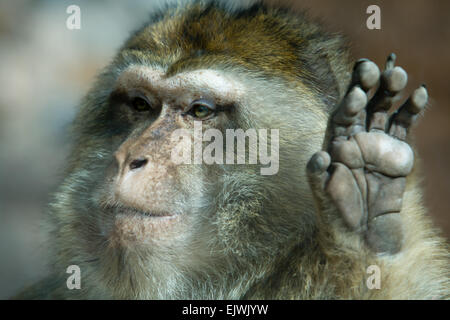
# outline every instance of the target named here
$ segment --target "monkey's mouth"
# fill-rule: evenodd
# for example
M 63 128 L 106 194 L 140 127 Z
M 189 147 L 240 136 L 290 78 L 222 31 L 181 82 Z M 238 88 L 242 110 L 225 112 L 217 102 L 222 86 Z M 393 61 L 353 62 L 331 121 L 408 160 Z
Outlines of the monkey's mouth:
M 139 213 L 136 213 L 147 217 L 156 218 L 164 218 L 173 217 L 177 215 L 173 213 L 161 212 L 148 212 L 136 211 Z
M 112 207 L 108 212 L 109 213 L 104 221 L 100 221 L 103 234 L 114 244 L 119 244 L 122 246 L 127 246 L 157 241 L 159 243 L 172 240 L 183 233 L 184 225 L 182 217 L 184 215 L 162 211 L 142 211 L 134 208 L 124 207 Z
M 113 213 L 114 216 L 122 215 L 125 216 L 138 216 L 152 218 L 168 218 L 177 216 L 178 214 L 171 212 L 156 210 L 146 211 L 138 209 L 133 207 L 120 205 L 121 206 L 108 206 L 104 208 L 108 212 Z

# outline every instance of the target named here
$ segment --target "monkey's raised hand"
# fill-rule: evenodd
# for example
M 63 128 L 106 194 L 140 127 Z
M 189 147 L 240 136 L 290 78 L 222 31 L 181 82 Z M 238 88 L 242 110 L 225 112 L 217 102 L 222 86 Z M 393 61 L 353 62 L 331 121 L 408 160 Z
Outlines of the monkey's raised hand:
M 391 54 L 388 58 L 385 70 L 380 74 L 378 67 L 372 62 L 365 59 L 358 61 L 355 66 L 351 85 L 344 99 L 331 118 L 328 128 L 329 143 L 326 152 L 322 151 L 313 155 L 307 166 L 309 181 L 316 198 L 320 202 L 331 200 L 348 227 L 353 231 L 362 233 L 368 245 L 377 253 L 396 253 L 401 249 L 403 237 L 401 216 L 402 200 L 407 178 L 412 169 L 414 160 L 413 150 L 405 140 L 409 129 L 425 106 L 428 99 L 427 92 L 424 86 L 418 88 L 399 110 L 389 116 L 388 112 L 396 95 L 405 88 L 407 81 L 407 74 L 401 67 L 395 67 L 395 55 Z M 379 79 L 380 86 L 372 98 L 368 101 L 367 92 L 377 84 Z

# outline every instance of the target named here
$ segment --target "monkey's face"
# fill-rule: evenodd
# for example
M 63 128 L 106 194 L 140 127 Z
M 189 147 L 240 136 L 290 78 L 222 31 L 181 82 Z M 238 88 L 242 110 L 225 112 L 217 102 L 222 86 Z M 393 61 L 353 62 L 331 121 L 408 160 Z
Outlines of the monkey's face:
M 123 128 L 124 133 L 114 138 L 119 142 L 117 149 L 113 151 L 113 160 L 107 171 L 106 182 L 99 198 L 99 204 L 107 214 L 102 215 L 101 228 L 105 236 L 113 243 L 120 246 L 138 246 L 151 244 L 151 250 L 158 250 L 158 246 L 173 246 L 177 241 L 187 242 L 186 236 L 197 234 L 192 230 L 198 230 L 199 218 L 205 219 L 209 213 L 206 209 L 213 204 L 216 191 L 214 185 L 222 169 L 218 166 L 204 166 L 200 163 L 195 164 L 190 161 L 195 148 L 199 147 L 194 140 L 194 124 L 201 125 L 203 130 L 214 128 L 224 132 L 226 127 L 234 127 L 232 118 L 237 115 L 233 108 L 241 101 L 244 88 L 242 84 L 216 71 L 208 70 L 199 70 L 178 74 L 172 77 L 165 77 L 163 71 L 142 66 L 132 66 L 121 73 L 109 98 L 109 106 L 112 123 Z M 189 155 L 187 163 L 175 163 L 172 159 L 177 150 Z M 187 134 L 185 139 L 180 140 L 173 134 L 182 130 Z M 200 209 L 205 217 L 194 216 Z
M 72 155 L 74 166 L 61 191 L 61 200 L 56 206 L 67 206 L 58 212 L 71 212 L 61 222 L 75 235 L 72 242 L 65 243 L 59 248 L 73 264 L 83 264 L 79 261 L 96 261 L 83 267 L 99 277 L 120 297 L 124 288 L 133 290 L 134 281 L 140 281 L 143 287 L 138 292 L 154 297 L 165 291 L 161 289 L 181 279 L 216 282 L 225 275 L 232 278 L 247 268 L 258 268 L 313 232 L 312 223 L 312 202 L 304 171 L 299 169 L 322 142 L 327 116 L 324 110 L 316 107 L 317 99 L 308 92 L 289 88 L 280 79 L 260 78 L 236 68 L 228 71 L 212 68 L 188 70 L 169 75 L 163 68 L 134 63 L 103 79 L 91 92 L 75 123 L 79 133 L 76 147 Z M 271 167 L 271 163 L 249 163 L 251 151 L 255 149 L 270 156 L 279 166 L 273 174 L 263 175 L 261 169 Z M 244 136 L 244 148 L 239 150 L 239 138 L 227 135 L 228 130 L 248 132 L 253 129 L 256 133 L 256 141 Z M 211 154 L 218 156 L 211 162 L 204 157 L 212 142 L 219 143 Z M 187 156 L 185 161 L 175 161 L 173 156 L 181 153 Z M 148 291 L 149 286 L 161 288 L 158 292 Z M 215 130 L 214 137 L 207 138 L 208 130 Z M 241 155 L 245 160 L 243 164 L 236 163 Z M 276 138 L 279 149 L 271 148 Z M 272 129 L 279 130 L 279 136 L 274 137 Z M 178 284 L 177 291 L 189 290 Z
M 119 290 L 127 285 L 117 279 L 124 276 L 121 270 L 129 267 L 133 276 L 141 275 L 147 285 L 169 285 L 174 278 L 195 274 L 209 280 L 242 271 L 243 264 L 260 265 L 270 257 L 275 256 L 311 231 L 303 220 L 310 213 L 302 212 L 302 208 L 311 205 L 308 195 L 300 199 L 296 194 L 305 192 L 308 187 L 303 171 L 290 164 L 294 158 L 297 163 L 305 163 L 309 156 L 308 145 L 320 145 L 321 135 L 311 135 L 319 130 L 306 124 L 317 123 L 324 128 L 326 124 L 324 112 L 314 112 L 311 96 L 306 93 L 300 96 L 286 87 L 283 92 L 279 92 L 280 85 L 265 79 L 258 80 L 250 75 L 210 68 L 185 71 L 170 76 L 161 68 L 133 64 L 123 69 L 110 83 L 104 81 L 103 85 L 110 88 L 106 96 L 92 99 L 79 115 L 76 123 L 81 129 L 79 153 L 74 152 L 75 162 L 79 167 L 72 171 L 77 178 L 76 187 L 72 183 L 68 193 L 73 195 L 70 199 L 79 207 L 89 199 L 76 213 L 70 226 L 80 240 L 68 250 L 82 256 L 86 261 L 96 260 L 93 271 Z M 249 163 L 249 153 L 254 148 L 263 148 L 280 163 L 279 170 L 270 175 L 262 175 L 261 167 L 267 168 L 271 164 Z M 239 157 L 238 139 L 233 135 L 230 152 L 227 130 L 243 130 L 255 129 L 257 140 L 245 138 L 244 164 L 237 164 Z M 207 148 L 215 137 L 207 139 L 205 134 L 212 129 L 224 139 L 214 153 L 221 151 L 223 159 L 210 163 L 205 157 Z M 279 150 L 270 149 L 272 142 L 266 145 L 260 139 L 259 130 L 267 130 L 265 137 L 273 139 L 271 129 L 279 130 Z M 174 155 L 180 152 L 188 155 L 189 161 L 174 162 Z M 306 109 L 302 114 L 295 113 L 296 102 Z M 200 142 L 196 141 L 196 127 L 200 126 Z M 174 133 L 186 132 L 187 140 Z M 234 157 L 231 164 L 226 161 L 230 153 Z M 103 91 L 95 87 L 94 91 L 97 95 Z M 195 157 L 200 147 L 200 160 Z M 79 178 L 82 173 L 86 176 L 85 181 Z

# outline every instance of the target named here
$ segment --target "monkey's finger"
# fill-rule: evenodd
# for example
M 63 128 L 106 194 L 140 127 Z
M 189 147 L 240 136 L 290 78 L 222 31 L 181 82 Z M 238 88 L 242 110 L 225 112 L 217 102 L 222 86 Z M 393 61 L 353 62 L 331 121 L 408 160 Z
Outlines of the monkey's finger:
M 365 163 L 362 155 L 361 150 L 357 143 L 355 139 L 351 138 L 352 139 L 335 139 L 330 143 L 329 152 L 334 162 L 339 162 L 345 164 L 348 168 L 353 169 L 359 169 L 363 168 Z
M 313 191 L 320 191 L 324 190 L 326 182 L 328 178 L 328 174 L 327 170 L 331 164 L 331 160 L 330 156 L 327 152 L 323 151 L 319 151 L 313 155 L 310 159 L 307 164 L 307 168 L 306 168 L 309 181 Z
M 349 168 L 342 164 L 337 162 L 332 164 L 332 168 L 329 181 L 326 186 L 326 191 L 340 213 L 347 226 L 352 230 L 360 230 L 362 226 L 365 215 L 364 207 L 361 189 L 359 188 L 358 184 Z
M 419 113 L 424 109 L 428 101 L 428 94 L 426 89 L 423 85 L 415 90 L 411 96 L 406 102 L 391 118 L 391 122 L 389 130 L 389 134 L 401 140 L 405 140 L 407 136 L 410 126 L 415 122 L 417 118 Z
M 396 57 L 395 53 L 391 53 L 387 58 L 387 60 L 385 66 L 385 70 L 389 70 L 394 68 L 395 66 L 395 62 L 397 57 Z
M 349 87 L 349 93 L 353 87 L 357 85 L 366 92 L 375 86 L 379 82 L 380 72 L 378 66 L 373 62 L 367 59 L 361 59 L 356 62 L 353 71 L 351 84 Z
M 355 86 L 344 98 L 342 102 L 334 114 L 332 120 L 332 132 L 334 137 L 349 136 L 361 131 L 365 131 L 366 117 L 365 107 L 367 103 L 367 95 L 359 86 Z
M 400 67 L 394 67 L 384 71 L 381 75 L 380 82 L 380 86 L 374 96 L 370 101 L 367 108 L 369 124 L 368 127 L 369 131 L 374 130 L 380 130 L 385 131 L 387 125 L 388 115 L 387 113 L 392 106 L 398 93 L 406 87 L 407 81 L 407 73 Z M 386 64 L 392 64 L 390 62 Z

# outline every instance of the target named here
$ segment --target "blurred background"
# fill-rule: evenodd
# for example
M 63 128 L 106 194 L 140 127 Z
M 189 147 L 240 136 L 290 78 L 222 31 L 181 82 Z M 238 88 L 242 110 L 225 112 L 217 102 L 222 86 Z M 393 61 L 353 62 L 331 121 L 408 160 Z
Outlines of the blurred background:
M 105 1 L 12 1 L 0 0 L 0 299 L 8 298 L 22 287 L 42 277 L 46 270 L 45 233 L 40 225 L 49 195 L 60 182 L 65 157 L 68 151 L 66 129 L 74 115 L 77 104 L 90 87 L 97 73 L 106 65 L 129 34 L 144 23 L 149 13 L 161 0 Z M 285 2 L 299 9 L 308 9 L 311 16 L 322 20 L 328 30 L 345 34 L 351 42 L 353 58 L 368 57 L 383 67 L 386 56 L 393 51 L 399 56 L 397 62 L 409 72 L 409 92 L 425 81 L 431 95 L 431 106 L 414 132 L 423 164 L 425 200 L 435 225 L 441 229 L 445 237 L 450 238 L 450 60 L 450 0 L 399 0 L 395 1 L 335 0 L 294 0 Z M 67 7 L 74 4 L 81 8 L 81 30 L 66 29 Z M 374 4 L 381 8 L 381 30 L 368 30 L 366 8 Z

